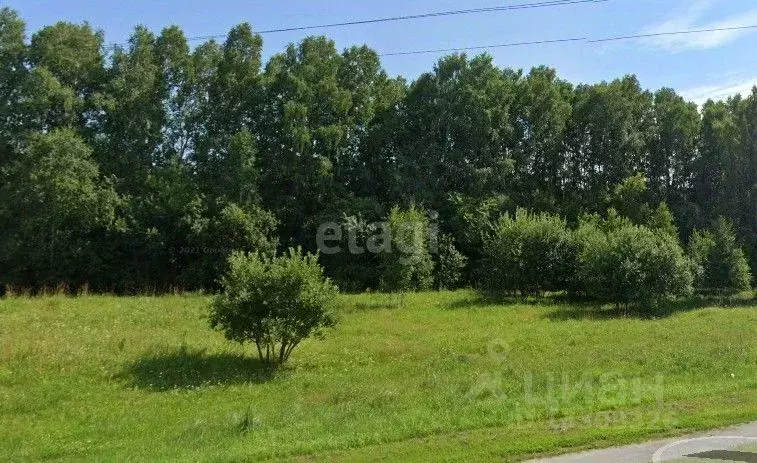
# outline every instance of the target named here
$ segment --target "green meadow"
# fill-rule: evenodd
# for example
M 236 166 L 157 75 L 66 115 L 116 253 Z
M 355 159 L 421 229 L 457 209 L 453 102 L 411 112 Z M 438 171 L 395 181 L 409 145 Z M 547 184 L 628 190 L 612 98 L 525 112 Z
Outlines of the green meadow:
M 209 328 L 205 317 L 210 298 L 196 295 L 128 298 L 103 296 L 0 299 L 0 461 L 253 461 L 269 459 L 298 461 L 387 459 L 411 461 L 523 460 L 531 457 L 632 442 L 757 419 L 757 302 L 742 298 L 724 305 L 696 302 L 682 303 L 648 316 L 562 301 L 558 298 L 489 301 L 470 291 L 398 295 L 368 294 L 340 297 L 341 323 L 322 340 L 308 339 L 282 368 L 271 370 L 260 365 L 252 348 L 229 343 Z

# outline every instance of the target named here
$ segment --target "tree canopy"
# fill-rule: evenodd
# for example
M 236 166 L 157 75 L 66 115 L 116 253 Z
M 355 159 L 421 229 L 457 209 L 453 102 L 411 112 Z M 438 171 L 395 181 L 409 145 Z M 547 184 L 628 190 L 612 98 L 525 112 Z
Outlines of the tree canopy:
M 737 244 L 744 247 L 753 268 L 757 268 L 757 92 L 697 106 L 670 89 L 646 91 L 632 75 L 608 82 L 573 84 L 561 79 L 553 68 L 538 67 L 528 71 L 498 67 L 488 55 L 451 54 L 413 81 L 387 75 L 376 52 L 366 46 L 340 50 L 326 37 L 309 37 L 262 61 L 263 40 L 248 23 L 234 27 L 222 43 L 213 40 L 191 47 L 181 29 L 174 26 L 157 33 L 137 26 L 126 44 L 106 48 L 104 34 L 87 24 L 55 23 L 27 37 L 23 20 L 12 10 L 1 8 L 0 21 L 0 283 L 32 288 L 64 283 L 73 287 L 87 283 L 95 290 L 129 291 L 214 288 L 228 256 L 234 251 L 270 253 L 293 246 L 316 252 L 317 227 L 324 222 L 365 223 L 388 218 L 395 207 L 438 212 L 437 224 L 447 243 L 473 268 L 481 258 L 483 221 L 520 208 L 562 216 L 573 226 L 583 215 L 613 210 L 637 222 L 654 223 L 686 241 L 695 229 L 710 229 L 721 216 L 733 224 Z M 324 259 L 327 274 L 349 287 L 380 287 L 379 260 L 357 255 Z M 476 277 L 469 267 L 463 278 Z

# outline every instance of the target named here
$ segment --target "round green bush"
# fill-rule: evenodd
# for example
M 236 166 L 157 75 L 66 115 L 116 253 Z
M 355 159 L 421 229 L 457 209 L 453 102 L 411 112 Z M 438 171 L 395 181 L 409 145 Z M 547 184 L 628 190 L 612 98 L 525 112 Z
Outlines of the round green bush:
M 704 293 L 733 294 L 750 289 L 752 277 L 748 261 L 743 251 L 738 244 L 733 224 L 720 217 L 712 231 L 695 231 L 689 242 L 689 253 L 695 264 L 696 272 L 696 286 L 699 291 Z
M 600 300 L 627 306 L 633 304 L 652 306 L 663 300 L 690 294 L 693 280 L 690 260 L 685 256 L 677 239 L 667 233 L 651 230 L 643 226 L 625 225 L 615 230 L 600 232 L 586 228 L 594 225 L 584 225 L 578 232 L 582 246 L 579 261 L 579 278 L 582 286 L 588 296 Z
M 222 331 L 227 339 L 241 343 L 251 342 L 255 345 L 261 361 L 270 364 L 279 364 L 286 361 L 293 350 L 305 339 L 311 336 L 320 336 L 325 328 L 332 327 L 337 323 L 334 304 L 338 289 L 324 275 L 315 255 L 302 253 L 301 249 L 290 249 L 287 255 L 270 257 L 255 254 L 233 253 L 229 259 L 229 272 L 221 281 L 223 290 L 212 302 L 209 319 L 211 327 Z
M 438 251 L 435 256 L 436 260 L 435 271 L 436 283 L 437 289 L 455 289 L 459 287 L 462 280 L 462 272 L 467 264 L 467 258 L 456 249 L 452 236 L 448 235 L 441 235 L 438 241 Z
M 413 206 L 405 210 L 394 206 L 387 219 L 392 238 L 390 252 L 382 252 L 381 257 L 381 286 L 384 291 L 406 291 L 427 290 L 432 287 L 434 280 L 434 265 L 429 247 L 429 219 L 425 212 Z
M 547 214 L 533 214 L 521 209 L 513 216 L 507 214 L 502 217 L 491 235 L 484 243 L 484 268 L 482 273 L 485 289 L 495 293 L 511 293 L 518 292 L 532 294 L 547 291 L 568 290 L 574 277 L 578 248 L 572 232 L 562 218 Z

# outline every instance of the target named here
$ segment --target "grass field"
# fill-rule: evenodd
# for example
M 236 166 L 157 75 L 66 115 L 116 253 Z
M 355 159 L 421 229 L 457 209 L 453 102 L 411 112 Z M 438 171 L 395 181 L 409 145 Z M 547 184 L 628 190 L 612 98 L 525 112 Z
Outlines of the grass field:
M 604 446 L 757 419 L 757 307 L 744 300 L 730 308 L 680 306 L 677 311 L 646 318 L 550 300 L 492 303 L 464 290 L 454 293 L 342 296 L 343 323 L 323 341 L 309 341 L 294 353 L 288 366 L 273 372 L 259 367 L 251 349 L 231 344 L 209 329 L 203 317 L 210 299 L 200 296 L 7 299 L 0 301 L 0 461 L 58 460 L 249 461 L 272 458 L 292 460 L 514 460 L 577 449 Z

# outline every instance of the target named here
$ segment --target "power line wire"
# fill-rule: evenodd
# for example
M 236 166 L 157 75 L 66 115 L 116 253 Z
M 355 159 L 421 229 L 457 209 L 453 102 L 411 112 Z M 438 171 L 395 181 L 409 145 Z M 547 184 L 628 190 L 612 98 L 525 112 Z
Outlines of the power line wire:
M 578 37 L 557 39 L 515 42 L 487 45 L 465 47 L 419 50 L 395 52 L 389 52 L 378 54 L 383 57 L 394 56 L 413 55 L 461 51 L 502 48 L 533 45 L 575 42 L 580 42 L 588 44 L 627 40 L 632 39 L 705 33 L 757 29 L 757 25 L 740 26 L 676 31 L 653 33 L 637 34 L 600 38 L 594 39 L 586 37 Z
M 391 22 L 403 21 L 417 19 L 448 16 L 509 11 L 532 9 L 581 4 L 602 3 L 610 1 L 608 0 L 549 0 L 544 1 L 502 6 L 423 13 L 418 14 L 360 20 L 314 25 L 279 28 L 257 31 L 258 34 L 267 34 L 285 32 L 301 31 L 318 29 Z M 188 41 L 208 40 L 226 37 L 225 33 L 224 34 L 210 35 L 192 37 L 188 38 Z
M 379 55 L 383 57 L 388 56 L 396 56 L 437 53 L 485 49 L 499 48 L 532 45 L 586 41 L 587 37 L 577 37 L 573 38 L 557 39 L 547 40 L 529 41 L 477 46 L 457 48 L 453 48 L 426 50 L 422 50 L 399 52 L 393 52 L 383 53 Z
M 597 43 L 623 40 L 641 38 L 646 38 L 664 36 L 670 36 L 714 32 L 735 31 L 740 30 L 757 29 L 757 25 L 746 25 L 744 26 L 737 26 L 717 28 L 700 29 L 677 31 L 653 33 L 638 34 L 605 38 L 587 40 L 587 43 Z

